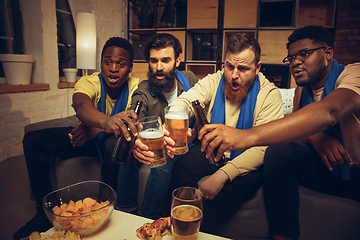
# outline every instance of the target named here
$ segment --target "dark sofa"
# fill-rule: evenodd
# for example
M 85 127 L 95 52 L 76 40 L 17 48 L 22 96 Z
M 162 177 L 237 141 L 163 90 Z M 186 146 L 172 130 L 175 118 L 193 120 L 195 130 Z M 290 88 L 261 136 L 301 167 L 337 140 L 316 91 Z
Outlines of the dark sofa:
M 299 209 L 301 234 L 298 240 L 360 240 L 360 203 L 355 201 L 338 197 L 318 193 L 306 188 L 300 187 L 300 211 Z M 254 197 L 241 206 L 229 221 L 216 229 L 216 234 L 233 239 L 249 240 L 262 239 L 270 239 L 265 209 L 263 199 L 263 192 L 261 187 Z M 100 180 L 100 174 L 101 162 L 98 158 L 85 157 L 69 159 L 59 159 L 54 156 L 54 166 L 51 172 L 53 181 L 53 188 L 59 188 L 80 181 L 94 179 Z M 31 124 L 25 127 L 25 132 L 51 127 L 76 126 L 78 121 L 75 115 L 65 118 L 52 120 Z M 139 206 L 138 213 L 141 208 L 143 195 L 147 178 L 149 173 L 149 167 L 145 165 L 140 169 L 140 178 L 138 202 Z M 286 110 L 289 108 L 289 104 L 284 101 Z

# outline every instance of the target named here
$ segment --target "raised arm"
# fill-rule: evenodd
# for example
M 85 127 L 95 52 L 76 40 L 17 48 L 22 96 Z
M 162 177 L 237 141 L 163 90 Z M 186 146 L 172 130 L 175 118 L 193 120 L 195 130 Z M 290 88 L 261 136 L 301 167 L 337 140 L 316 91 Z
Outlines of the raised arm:
M 86 94 L 80 93 L 75 93 L 73 96 L 73 106 L 76 112 L 77 117 L 87 126 L 101 129 L 104 132 L 110 133 L 114 133 L 117 138 L 122 131 L 127 139 L 129 139 L 130 135 L 124 122 L 127 122 L 130 128 L 134 135 L 137 135 L 137 129 L 130 117 L 136 120 L 137 116 L 133 110 L 121 112 L 114 115 L 110 117 L 103 113 L 98 110 L 94 105 L 92 101 Z
M 238 137 L 237 145 L 233 147 L 238 150 L 243 150 L 255 146 L 274 145 L 296 141 L 310 136 L 334 125 L 344 118 L 354 113 L 360 109 L 360 96 L 354 91 L 347 89 L 339 88 L 332 92 L 321 101 L 312 103 L 282 119 L 278 120 L 246 130 L 239 130 L 236 134 Z

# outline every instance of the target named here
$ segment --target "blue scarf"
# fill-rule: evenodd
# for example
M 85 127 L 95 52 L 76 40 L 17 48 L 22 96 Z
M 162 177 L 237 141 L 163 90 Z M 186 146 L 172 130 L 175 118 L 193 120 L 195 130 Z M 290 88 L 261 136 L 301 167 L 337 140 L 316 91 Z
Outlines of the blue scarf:
M 248 93 L 246 98 L 242 100 L 240 112 L 237 123 L 236 128 L 239 129 L 250 129 L 253 125 L 253 116 L 258 94 L 260 89 L 260 81 L 258 75 L 256 75 L 254 82 Z M 221 78 L 217 91 L 214 102 L 210 124 L 225 124 L 225 104 L 224 85 L 225 79 L 224 81 L 224 74 Z M 236 151 L 232 150 L 230 156 L 231 160 L 239 155 L 244 151 Z
M 129 88 L 127 80 L 123 85 L 122 89 L 118 95 L 117 99 L 113 108 L 110 116 L 112 116 L 120 112 L 125 111 L 127 105 L 129 94 Z M 103 79 L 102 75 L 100 72 L 99 77 L 101 85 L 101 92 L 100 99 L 97 105 L 97 109 L 101 112 L 105 114 L 106 114 L 106 98 L 107 94 L 104 80 Z M 96 137 L 95 144 L 102 162 L 103 161 L 102 156 L 101 146 L 107 135 L 107 134 L 102 132 Z
M 322 98 L 322 99 L 334 90 L 336 81 L 338 77 L 344 69 L 344 65 L 338 64 L 334 58 L 334 63 L 326 80 L 324 88 L 324 92 Z M 312 91 L 310 87 L 304 87 L 301 96 L 299 106 L 301 108 L 313 102 L 313 95 Z M 339 122 L 337 124 L 329 128 L 324 130 L 324 132 L 335 138 L 344 146 L 344 143 Z M 346 161 L 343 168 L 339 169 L 333 169 L 332 174 L 334 177 L 338 177 L 339 173 L 344 181 L 350 179 L 350 173 L 349 166 Z

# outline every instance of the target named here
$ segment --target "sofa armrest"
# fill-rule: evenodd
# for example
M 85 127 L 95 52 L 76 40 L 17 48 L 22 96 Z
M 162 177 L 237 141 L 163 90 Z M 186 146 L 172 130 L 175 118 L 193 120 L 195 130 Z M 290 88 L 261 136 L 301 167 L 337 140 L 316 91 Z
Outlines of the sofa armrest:
M 63 118 L 48 120 L 35 123 L 27 125 L 24 130 L 26 135 L 27 132 L 38 130 L 49 128 L 58 127 L 67 127 L 71 126 L 73 127 L 77 126 L 78 122 L 78 119 L 75 114 L 71 116 Z

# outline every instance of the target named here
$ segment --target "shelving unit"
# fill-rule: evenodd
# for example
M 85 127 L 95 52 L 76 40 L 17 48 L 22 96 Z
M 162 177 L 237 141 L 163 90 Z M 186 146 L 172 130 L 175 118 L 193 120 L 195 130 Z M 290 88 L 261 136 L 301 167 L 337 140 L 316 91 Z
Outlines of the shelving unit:
M 154 33 L 163 32 L 170 33 L 179 39 L 183 47 L 183 52 L 180 57 L 182 61 L 179 70 L 192 70 L 198 78 L 202 78 L 208 74 L 222 69 L 224 58 L 224 47 L 227 40 L 233 33 L 244 32 L 258 40 L 261 47 L 261 60 L 263 64 L 262 70 L 267 73 L 267 78 L 271 80 L 279 87 L 294 87 L 294 83 L 290 79 L 289 69 L 282 64 L 282 60 L 287 54 L 286 44 L 288 36 L 297 28 L 309 25 L 321 25 L 333 30 L 337 0 L 256 0 L 252 1 L 242 0 L 154 0 L 153 14 L 155 15 L 152 28 L 141 29 L 137 16 L 139 11 L 130 0 L 128 6 L 129 21 L 128 28 L 128 36 L 135 49 L 135 64 L 131 75 L 139 77 L 143 80 L 147 78 L 148 66 L 142 54 L 142 46 Z

